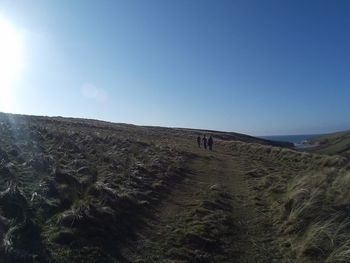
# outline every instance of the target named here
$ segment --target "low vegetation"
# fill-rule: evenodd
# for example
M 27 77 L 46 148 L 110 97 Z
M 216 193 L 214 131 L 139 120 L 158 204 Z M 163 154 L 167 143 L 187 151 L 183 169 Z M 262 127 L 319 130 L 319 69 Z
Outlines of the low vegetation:
M 135 231 L 143 225 L 145 220 L 151 217 L 150 211 L 161 199 L 171 184 L 181 179 L 185 172 L 183 166 L 187 158 L 185 154 L 166 147 L 160 147 L 151 143 L 139 141 L 131 138 L 131 134 L 114 134 L 106 127 L 82 123 L 75 124 L 57 120 L 6 115 L 1 119 L 0 132 L 0 169 L 1 173 L 0 212 L 0 259 L 9 262 L 46 262 L 50 261 L 57 262 L 108 262 L 120 257 L 119 248 L 125 242 L 135 236 Z
M 0 114 L 0 262 L 218 262 L 328 262 L 350 262 L 350 164 L 346 155 L 327 155 L 316 153 L 301 152 L 288 148 L 288 144 L 273 142 L 235 133 L 154 127 L 143 127 L 90 120 L 40 117 Z M 214 152 L 198 149 L 195 138 L 205 133 L 214 136 Z
M 348 189 L 350 182 L 350 165 L 347 159 L 341 156 L 331 156 L 299 152 L 291 150 L 252 144 L 244 144 L 238 142 L 226 144 L 226 148 L 252 156 L 251 158 L 264 163 L 260 168 L 247 172 L 246 176 L 257 196 L 263 197 L 269 210 L 269 214 L 276 229 L 279 229 L 275 243 L 283 253 L 289 256 L 295 262 L 349 262 L 350 258 L 350 195 Z M 277 166 L 284 167 L 284 171 L 273 169 Z
M 310 139 L 310 143 L 319 145 L 320 146 L 310 148 L 309 151 L 319 153 L 332 155 L 337 154 L 339 154 L 347 157 L 350 158 L 350 131 L 346 131 L 342 132 L 338 132 L 320 136 Z

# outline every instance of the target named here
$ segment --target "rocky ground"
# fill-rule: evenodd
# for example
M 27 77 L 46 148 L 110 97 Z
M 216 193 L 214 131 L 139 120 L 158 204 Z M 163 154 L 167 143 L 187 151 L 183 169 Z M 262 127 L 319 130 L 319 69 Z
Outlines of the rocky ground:
M 341 157 L 330 157 L 298 152 L 276 146 L 289 146 L 234 133 L 152 127 L 142 127 L 89 120 L 24 116 L 0 114 L 0 262 L 11 262 L 248 262 L 348 262 L 338 260 L 348 250 L 335 251 L 347 239 L 345 226 L 329 242 L 316 239 L 307 233 L 318 224 L 328 222 L 324 212 L 334 213 L 333 222 L 347 222 L 346 206 L 348 197 L 343 196 L 342 200 L 333 198 L 339 187 L 325 187 L 326 184 L 347 185 L 347 161 Z M 214 135 L 215 144 L 214 151 L 199 149 L 196 144 L 196 135 L 205 133 Z M 321 189 L 316 197 L 311 195 L 314 189 Z M 320 203 L 319 199 L 330 201 Z

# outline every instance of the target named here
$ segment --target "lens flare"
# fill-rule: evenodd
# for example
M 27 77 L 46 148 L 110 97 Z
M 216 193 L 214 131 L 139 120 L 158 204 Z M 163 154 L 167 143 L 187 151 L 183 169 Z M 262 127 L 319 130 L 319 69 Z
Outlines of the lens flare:
M 15 81 L 18 76 L 21 60 L 21 44 L 20 37 L 18 33 L 10 23 L 0 17 L 0 110 L 5 111 L 11 110 L 11 106 L 14 102 L 12 97 L 14 93 L 13 92 L 13 86 Z

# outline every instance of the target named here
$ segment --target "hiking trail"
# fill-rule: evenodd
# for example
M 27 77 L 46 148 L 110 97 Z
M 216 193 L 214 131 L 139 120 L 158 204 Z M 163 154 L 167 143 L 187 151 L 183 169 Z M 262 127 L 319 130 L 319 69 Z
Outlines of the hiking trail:
M 202 149 L 186 147 L 189 152 L 194 154 L 188 164 L 188 173 L 181 182 L 175 185 L 170 195 L 163 201 L 156 214 L 155 219 L 147 231 L 145 231 L 138 241 L 134 252 L 137 256 L 132 258 L 131 262 L 243 262 L 286 262 L 273 244 L 275 232 L 268 216 L 268 210 L 263 199 L 257 196 L 251 184 L 247 178 L 246 173 L 263 165 L 260 161 L 253 160 L 238 153 L 226 153 L 218 151 L 206 151 Z

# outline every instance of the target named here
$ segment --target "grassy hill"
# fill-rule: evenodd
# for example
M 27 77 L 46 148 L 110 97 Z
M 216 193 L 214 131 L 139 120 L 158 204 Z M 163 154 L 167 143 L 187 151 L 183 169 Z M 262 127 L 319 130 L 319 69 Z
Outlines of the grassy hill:
M 327 156 L 295 151 L 267 141 L 241 134 L 176 128 L 147 127 L 90 120 L 55 117 L 56 118 L 0 114 L 0 262 L 183 262 L 348 262 L 350 258 L 349 204 L 350 198 L 347 189 L 350 181 L 348 160 L 339 156 Z M 208 151 L 197 147 L 196 136 L 203 133 L 214 136 L 214 151 Z
M 350 131 L 345 131 L 341 132 L 333 133 L 316 137 L 311 139 L 310 142 L 315 144 L 319 144 L 319 146 L 311 149 L 309 149 L 313 152 L 328 154 L 341 154 L 350 157 Z

